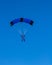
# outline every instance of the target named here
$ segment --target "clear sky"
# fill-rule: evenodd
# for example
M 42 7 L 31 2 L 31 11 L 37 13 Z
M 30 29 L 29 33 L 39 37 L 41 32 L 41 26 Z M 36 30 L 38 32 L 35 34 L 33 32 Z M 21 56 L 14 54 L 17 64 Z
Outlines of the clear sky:
M 52 0 L 0 0 L 0 65 L 52 65 Z M 26 35 L 26 42 L 21 42 L 21 40 L 19 35 L 16 30 L 17 30 L 17 27 L 15 30 L 15 25 L 14 27 L 10 27 L 9 22 L 10 24 L 10 21 L 16 18 L 20 18 L 18 17 L 23 17 L 28 18 L 34 20 L 34 24 L 31 30 L 29 30 L 29 31 Z

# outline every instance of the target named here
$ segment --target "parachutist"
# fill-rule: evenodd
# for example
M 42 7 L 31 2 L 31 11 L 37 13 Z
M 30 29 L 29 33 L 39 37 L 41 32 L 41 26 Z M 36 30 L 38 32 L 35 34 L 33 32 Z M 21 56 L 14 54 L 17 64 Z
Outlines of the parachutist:
M 23 34 L 20 35 L 22 40 L 23 41 L 25 42 L 25 35 Z

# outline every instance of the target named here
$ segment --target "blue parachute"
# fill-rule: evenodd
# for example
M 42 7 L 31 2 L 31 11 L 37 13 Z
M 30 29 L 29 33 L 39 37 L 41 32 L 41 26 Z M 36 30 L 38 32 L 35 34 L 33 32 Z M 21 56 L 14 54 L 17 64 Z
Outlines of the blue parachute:
M 19 18 L 12 20 L 10 23 L 11 27 L 12 26 L 17 23 L 22 22 L 30 24 L 32 26 L 34 22 L 32 20 L 25 18 Z M 25 31 L 22 30 L 21 33 L 19 32 L 23 42 L 24 40 L 25 42 Z M 27 25 L 26 28 L 28 27 Z M 24 26 L 25 26 L 25 25 L 24 24 Z M 20 26 L 19 25 L 19 27 L 20 27 Z
M 16 19 L 15 19 L 12 21 L 10 23 L 11 26 L 19 22 L 23 22 L 27 23 L 31 25 L 33 25 L 33 21 L 29 19 L 25 18 L 18 18 Z

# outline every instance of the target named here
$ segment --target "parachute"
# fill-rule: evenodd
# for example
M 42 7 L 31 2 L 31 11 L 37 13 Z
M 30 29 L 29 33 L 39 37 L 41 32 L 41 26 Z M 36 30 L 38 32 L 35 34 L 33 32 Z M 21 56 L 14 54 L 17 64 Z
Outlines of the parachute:
M 10 22 L 10 24 L 11 26 L 19 22 L 23 22 L 27 23 L 31 25 L 33 25 L 33 21 L 29 19 L 25 18 L 18 18 Z
M 17 23 L 21 22 L 22 24 L 22 22 L 28 24 L 32 26 L 34 22 L 35 21 L 25 18 L 19 18 L 15 19 L 10 22 L 10 26 L 12 26 Z M 22 39 L 22 41 L 25 41 L 25 36 L 24 32 L 20 34 L 20 35 Z

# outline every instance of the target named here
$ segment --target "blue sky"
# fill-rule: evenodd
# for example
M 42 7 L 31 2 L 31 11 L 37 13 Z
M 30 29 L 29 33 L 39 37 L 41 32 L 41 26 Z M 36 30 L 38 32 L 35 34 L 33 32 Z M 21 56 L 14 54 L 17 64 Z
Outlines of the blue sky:
M 0 65 L 52 65 L 52 1 L 50 0 L 0 0 Z M 9 24 L 11 20 L 16 19 L 14 18 L 18 18 L 20 17 L 24 17 L 34 20 L 34 24 L 31 30 L 29 30 L 29 31 L 26 35 L 26 42 L 21 42 L 21 41 L 19 34 L 15 31 L 17 31 L 17 27 L 15 30 L 15 26 L 11 28 Z

